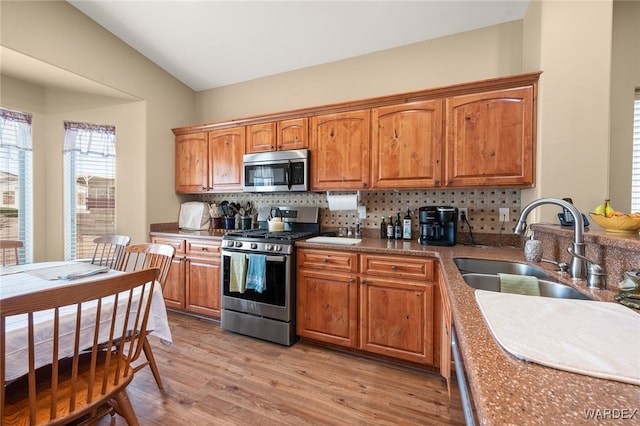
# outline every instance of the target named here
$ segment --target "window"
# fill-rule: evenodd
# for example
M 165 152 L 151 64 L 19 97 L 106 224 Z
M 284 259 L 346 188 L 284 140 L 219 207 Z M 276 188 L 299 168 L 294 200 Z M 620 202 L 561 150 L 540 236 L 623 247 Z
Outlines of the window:
M 32 262 L 33 256 L 32 230 L 33 226 L 33 212 L 32 195 L 33 191 L 32 178 L 32 143 L 31 114 L 24 113 L 0 108 L 0 190 L 2 194 L 2 199 L 0 207 L 0 238 L 18 240 L 24 242 L 24 248 L 19 253 L 20 263 Z
M 115 207 L 116 175 L 115 126 L 65 122 L 64 170 L 65 222 L 65 260 L 83 259 L 91 257 L 94 248 L 93 239 L 98 236 L 115 234 Z
M 640 212 L 640 89 L 636 89 L 634 105 L 633 136 L 633 154 L 632 177 L 632 183 L 631 212 Z

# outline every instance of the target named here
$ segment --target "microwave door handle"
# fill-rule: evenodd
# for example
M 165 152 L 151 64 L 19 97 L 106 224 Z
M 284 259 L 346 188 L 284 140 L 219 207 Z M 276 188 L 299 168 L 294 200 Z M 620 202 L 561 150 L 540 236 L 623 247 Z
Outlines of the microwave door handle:
M 292 184 L 291 179 L 291 160 L 289 160 L 287 164 L 286 173 L 286 178 L 288 189 L 291 190 Z

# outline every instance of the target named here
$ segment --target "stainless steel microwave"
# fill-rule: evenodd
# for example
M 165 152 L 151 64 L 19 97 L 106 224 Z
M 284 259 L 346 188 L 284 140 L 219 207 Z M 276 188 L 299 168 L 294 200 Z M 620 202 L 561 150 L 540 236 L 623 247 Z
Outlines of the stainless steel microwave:
M 309 185 L 309 158 L 307 149 L 293 150 L 245 154 L 243 158 L 243 192 L 278 192 L 309 191 Z

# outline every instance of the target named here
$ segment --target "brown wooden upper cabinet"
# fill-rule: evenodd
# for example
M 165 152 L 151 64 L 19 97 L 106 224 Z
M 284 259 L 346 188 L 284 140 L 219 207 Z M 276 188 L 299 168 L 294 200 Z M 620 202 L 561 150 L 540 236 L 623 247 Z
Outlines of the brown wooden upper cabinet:
M 245 146 L 245 128 L 243 126 L 203 132 L 180 134 L 175 137 L 175 192 L 180 193 L 235 192 L 242 192 L 242 162 Z
M 175 191 L 178 193 L 196 193 L 209 191 L 209 170 L 208 143 L 207 132 L 194 133 L 177 135 L 175 139 Z
M 435 99 L 376 108 L 372 109 L 371 182 L 372 188 L 389 189 L 434 187 L 440 185 L 441 175 L 443 112 L 443 100 Z
M 445 187 L 513 186 L 534 186 L 534 135 L 533 86 L 519 88 L 493 91 L 451 97 L 446 99 L 446 145 Z
M 246 126 L 246 153 L 270 151 L 300 149 L 308 147 L 308 118 L 304 117 L 275 122 L 255 124 Z
M 314 116 L 311 120 L 311 137 L 309 146 L 311 162 L 311 190 L 362 189 L 369 189 L 370 109 L 340 113 Z
M 212 190 L 216 192 L 242 192 L 242 178 L 243 156 L 245 152 L 245 126 L 240 126 L 215 130 L 208 132 L 210 173 L 210 179 Z
M 413 92 L 244 119 L 173 129 L 176 136 L 176 193 L 242 192 L 243 153 L 310 148 L 310 190 L 315 191 L 393 189 L 500 187 L 532 187 L 535 183 L 536 115 L 537 84 L 540 71 Z

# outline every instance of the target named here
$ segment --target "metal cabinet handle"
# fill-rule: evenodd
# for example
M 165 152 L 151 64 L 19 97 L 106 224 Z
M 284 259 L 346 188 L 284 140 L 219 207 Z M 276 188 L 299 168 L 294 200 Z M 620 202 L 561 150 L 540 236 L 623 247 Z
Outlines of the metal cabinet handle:
M 362 285 L 366 284 L 366 280 L 365 279 L 361 279 L 361 283 Z
M 391 268 L 394 272 L 395 271 L 399 268 L 395 265 L 392 265 Z

